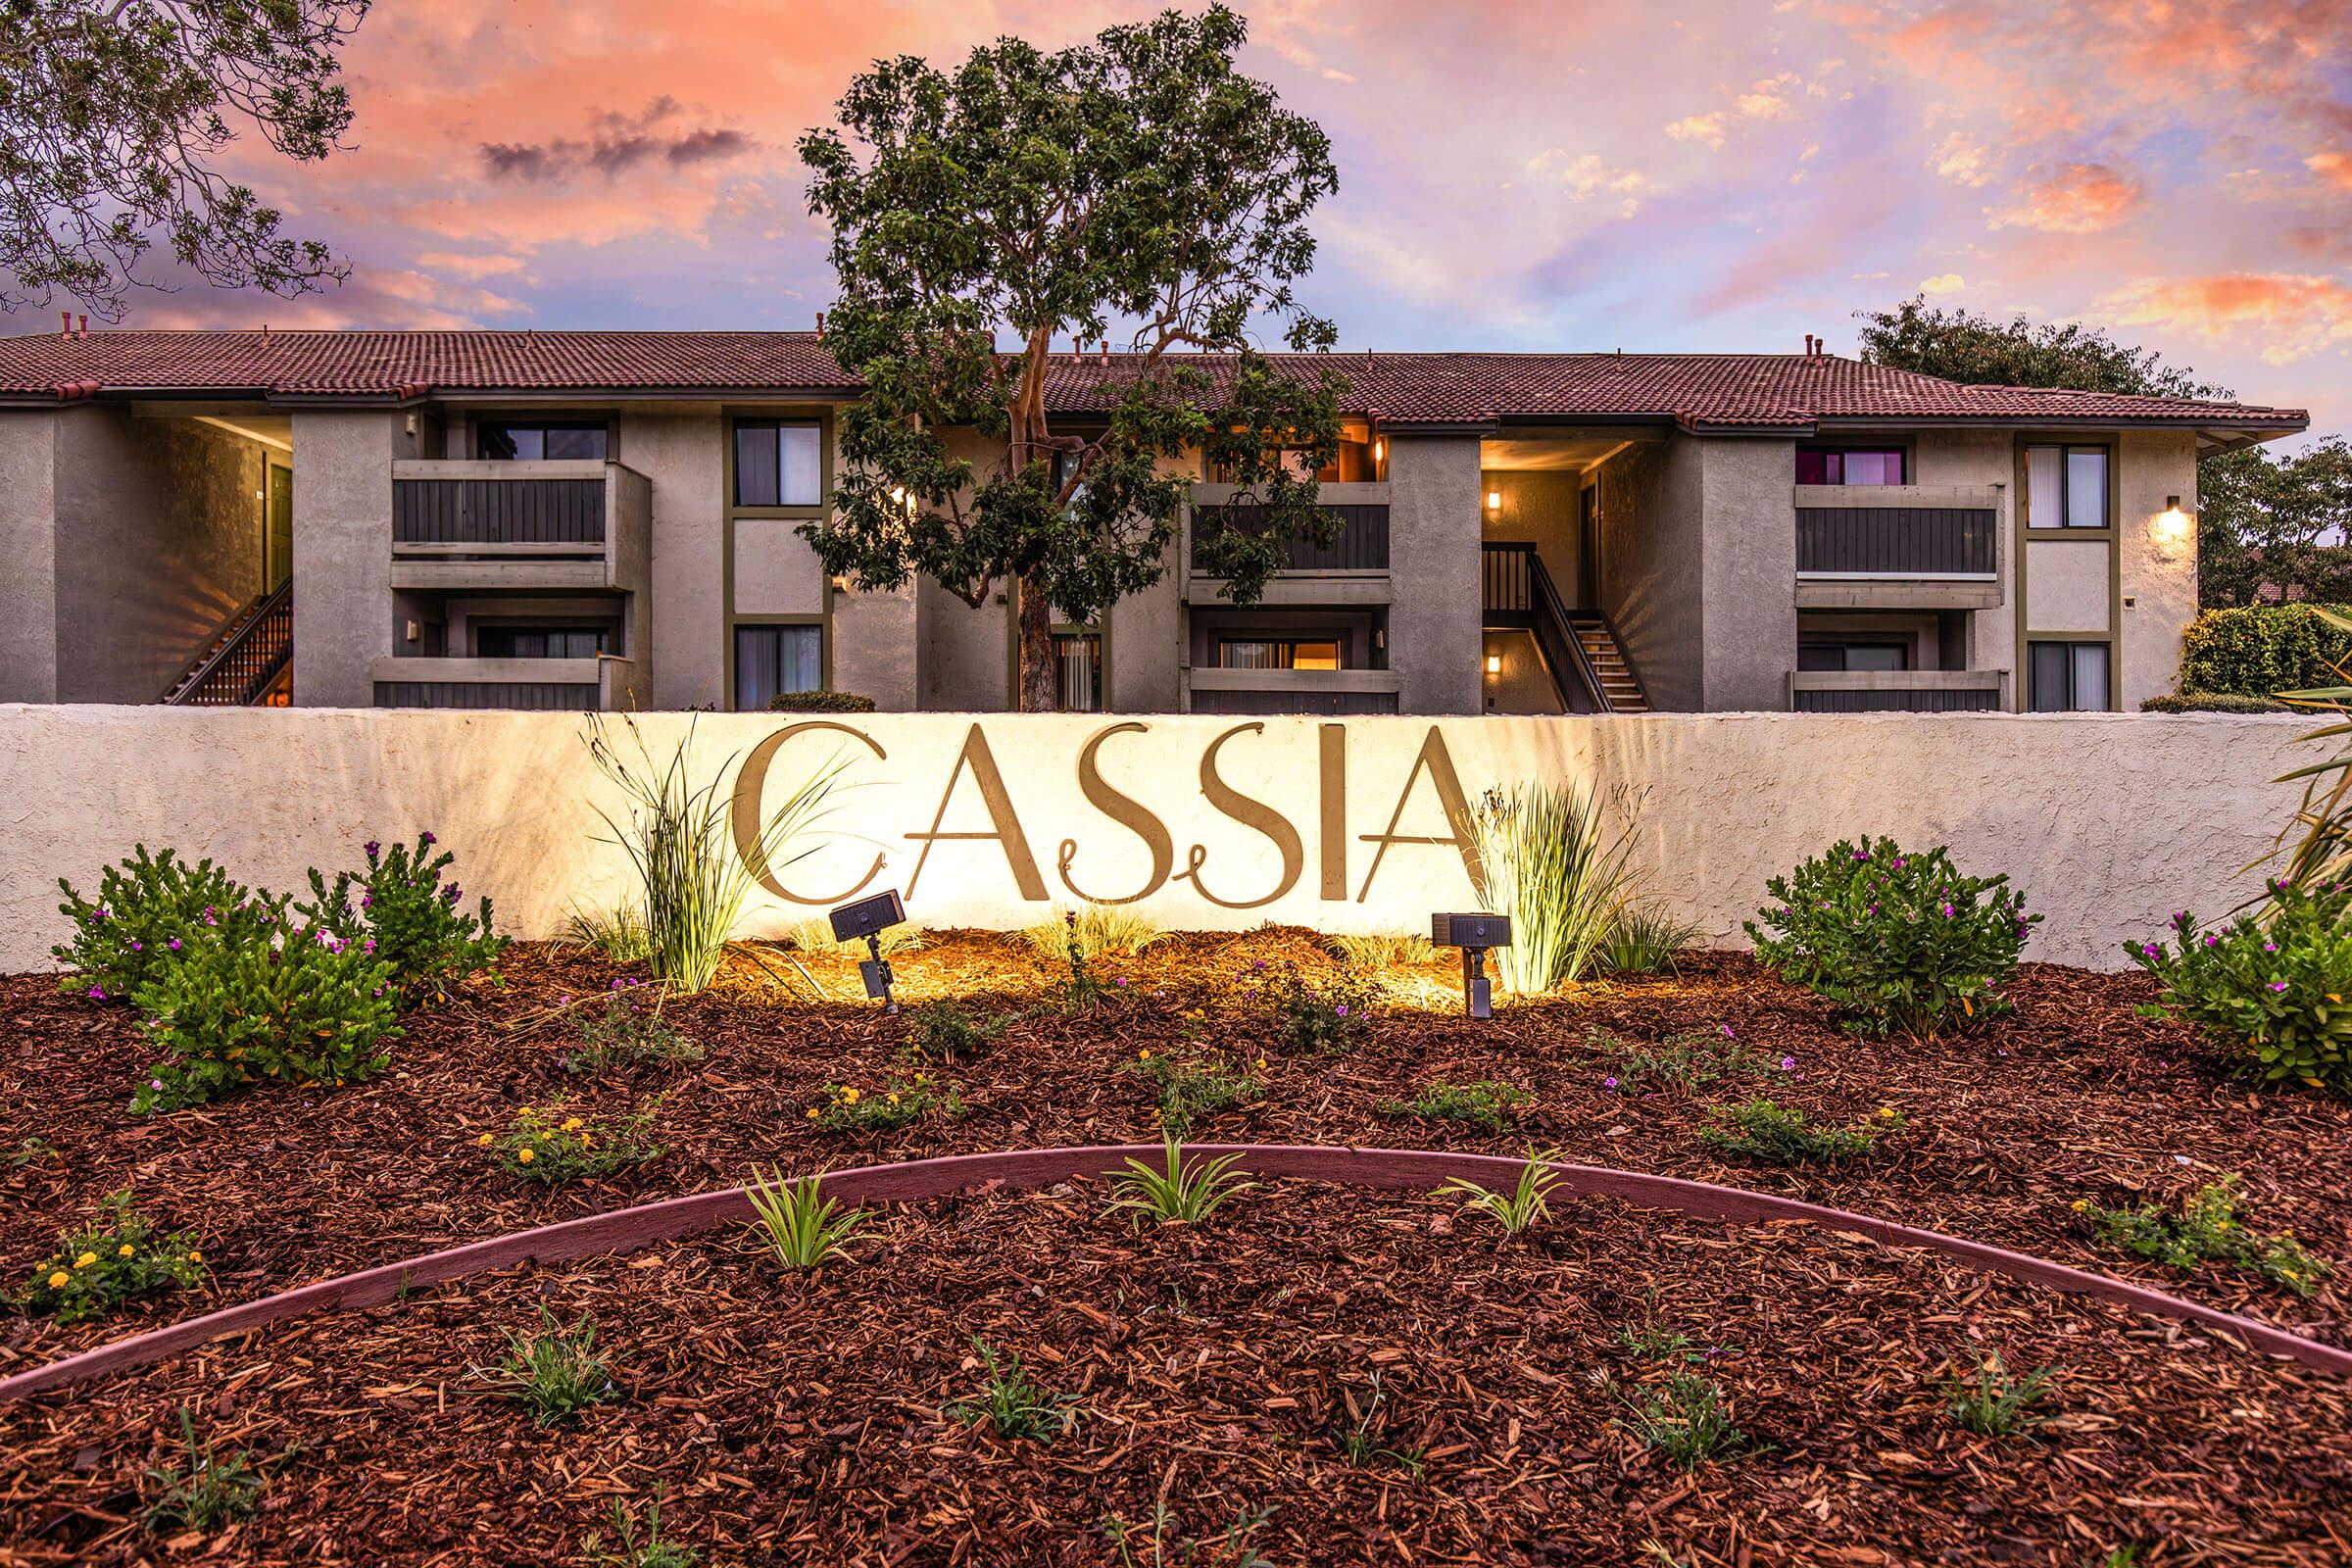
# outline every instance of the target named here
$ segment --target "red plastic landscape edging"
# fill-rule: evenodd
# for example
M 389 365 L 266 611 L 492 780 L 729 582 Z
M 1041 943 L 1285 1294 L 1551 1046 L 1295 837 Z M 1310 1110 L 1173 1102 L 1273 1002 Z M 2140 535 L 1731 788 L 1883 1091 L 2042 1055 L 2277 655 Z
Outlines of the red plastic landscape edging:
M 754 1218 L 744 1188 L 686 1196 L 502 1236 L 345 1275 L 168 1326 L 0 1380 L 0 1401 L 147 1365 L 199 1346 L 317 1310 L 376 1306 L 423 1287 L 527 1262 L 559 1262 L 637 1248 Z M 1862 1235 L 1885 1245 L 1920 1248 L 2018 1281 L 2108 1300 L 2147 1314 L 2206 1325 L 2259 1349 L 2318 1369 L 2352 1377 L 2352 1352 L 2261 1322 L 2097 1274 L 1955 1237 L 1769 1194 L 1666 1176 L 1568 1163 L 1552 1163 L 1562 1193 L 1610 1198 L 1706 1219 L 1802 1221 Z M 825 1173 L 823 1193 L 851 1203 L 917 1200 L 987 1187 L 1030 1190 L 1067 1179 L 1120 1173 L 1130 1158 L 1151 1161 L 1163 1154 L 1159 1145 L 1071 1147 L 947 1156 Z M 1505 1188 L 1516 1183 L 1526 1161 L 1510 1156 L 1321 1146 L 1190 1145 L 1187 1155 L 1235 1156 L 1249 1174 L 1426 1190 L 1458 1178 Z

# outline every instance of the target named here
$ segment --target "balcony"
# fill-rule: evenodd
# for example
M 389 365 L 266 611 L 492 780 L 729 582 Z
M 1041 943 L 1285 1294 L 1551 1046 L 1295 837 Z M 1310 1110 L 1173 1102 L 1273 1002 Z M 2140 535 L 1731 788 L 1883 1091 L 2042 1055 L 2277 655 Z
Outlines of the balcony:
M 382 658 L 373 661 L 370 671 L 376 707 L 450 710 L 499 710 L 567 711 L 609 710 L 632 706 L 633 661 L 605 655 L 591 659 Z
M 650 577 L 650 480 L 616 462 L 399 461 L 393 465 L 392 587 L 402 591 L 641 591 Z
M 1398 673 L 1389 669 L 1313 670 L 1195 668 L 1184 673 L 1188 711 L 1201 713 L 1288 714 L 1370 714 L 1397 712 Z
M 1799 486 L 1792 487 L 1796 537 L 1796 604 L 1798 609 L 1978 610 L 2000 605 L 2000 522 L 2006 512 L 2001 490 L 1912 486 Z
M 1340 517 L 1341 533 L 1328 549 L 1303 541 L 1293 542 L 1285 566 L 1268 585 L 1260 603 L 1271 605 L 1389 604 L 1390 598 L 1389 486 L 1384 483 L 1327 483 L 1318 487 L 1322 509 Z M 1192 603 L 1212 603 L 1223 599 L 1225 579 L 1200 574 L 1200 533 L 1187 522 L 1185 598 Z M 1191 518 L 1211 526 L 1223 516 L 1211 510 L 1227 506 L 1237 491 L 1233 485 L 1195 484 Z M 1247 530 L 1265 526 L 1263 508 L 1238 507 L 1227 524 Z
M 1885 711 L 1936 712 L 2005 711 L 2010 708 L 2008 670 L 1909 670 L 1905 671 L 1793 671 L 1788 674 L 1789 704 L 1791 711 L 1847 713 Z

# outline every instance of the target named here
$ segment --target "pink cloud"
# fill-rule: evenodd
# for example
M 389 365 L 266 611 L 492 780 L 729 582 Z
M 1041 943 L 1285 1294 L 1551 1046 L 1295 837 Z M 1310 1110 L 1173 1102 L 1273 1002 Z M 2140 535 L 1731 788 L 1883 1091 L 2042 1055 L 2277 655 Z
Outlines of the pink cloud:
M 2119 323 L 2193 334 L 2206 339 L 2249 338 L 2260 344 L 2260 356 L 2266 365 L 2281 366 L 2352 342 L 2352 286 L 2328 276 L 2271 273 L 2144 280 L 2115 291 L 2097 302 Z
M 2143 192 L 2139 182 L 2104 164 L 2064 164 L 2046 177 L 2024 184 L 2011 207 L 1987 210 L 1988 227 L 2022 227 L 2068 234 L 2093 233 L 2113 226 L 2140 205 Z

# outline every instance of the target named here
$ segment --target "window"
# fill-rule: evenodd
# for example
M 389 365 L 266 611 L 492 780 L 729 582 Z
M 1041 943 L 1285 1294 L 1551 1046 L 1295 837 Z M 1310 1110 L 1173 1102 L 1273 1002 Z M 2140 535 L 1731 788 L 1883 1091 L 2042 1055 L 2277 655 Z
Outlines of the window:
M 475 634 L 477 657 L 501 659 L 589 659 L 606 652 L 607 628 L 598 627 L 506 627 L 488 626 L 479 628 Z
M 1218 642 L 1218 666 L 1223 668 L 1252 670 L 1337 670 L 1344 667 L 1340 641 L 1332 639 L 1227 639 Z
M 2109 526 L 2109 452 L 2104 446 L 2032 445 L 2026 449 L 2026 521 L 2029 528 L 2104 528 Z
M 578 460 L 603 461 L 608 457 L 608 427 L 603 420 L 487 420 L 476 425 L 476 451 L 480 459 L 504 461 Z
M 1909 668 L 1909 645 L 1902 643 L 1836 643 L 1804 642 L 1798 647 L 1798 671 L 1847 672 L 1852 671 L 1901 671 Z
M 1098 635 L 1081 632 L 1055 633 L 1052 640 L 1056 678 L 1056 707 L 1063 711 L 1099 711 L 1102 707 L 1102 641 Z
M 1847 448 L 1798 447 L 1796 454 L 1796 483 L 1805 484 L 1875 486 L 1900 485 L 1905 483 L 1905 454 L 1901 448 Z
M 822 504 L 822 427 L 816 423 L 768 420 L 741 420 L 735 426 L 735 505 L 742 507 L 814 507 Z
M 736 710 L 763 710 L 774 697 L 783 694 L 822 689 L 823 628 L 817 624 L 800 625 L 739 625 L 736 629 Z
M 1387 446 L 1385 437 L 1359 439 L 1344 434 L 1337 446 L 1333 461 L 1312 474 L 1318 483 L 1359 483 L 1386 482 Z M 1285 447 L 1282 452 L 1283 466 L 1296 477 L 1306 477 L 1302 455 Z M 1209 482 L 1237 483 L 1235 474 L 1223 465 L 1210 465 Z
M 2104 710 L 2109 707 L 2109 646 L 2103 642 L 2034 642 L 2029 645 L 2030 672 L 2030 707 L 2033 711 Z

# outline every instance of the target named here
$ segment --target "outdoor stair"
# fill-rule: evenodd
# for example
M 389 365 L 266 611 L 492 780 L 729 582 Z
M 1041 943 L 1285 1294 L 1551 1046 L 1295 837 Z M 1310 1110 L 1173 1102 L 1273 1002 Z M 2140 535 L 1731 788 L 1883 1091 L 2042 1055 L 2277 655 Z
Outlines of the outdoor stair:
M 247 602 L 223 620 L 211 639 L 159 699 L 172 706 L 248 706 L 259 703 L 290 662 L 292 651 L 291 582 Z
M 1625 659 L 1607 619 L 1595 613 L 1570 612 L 1566 620 L 1596 679 L 1609 712 L 1640 713 L 1649 710 L 1643 690 Z

